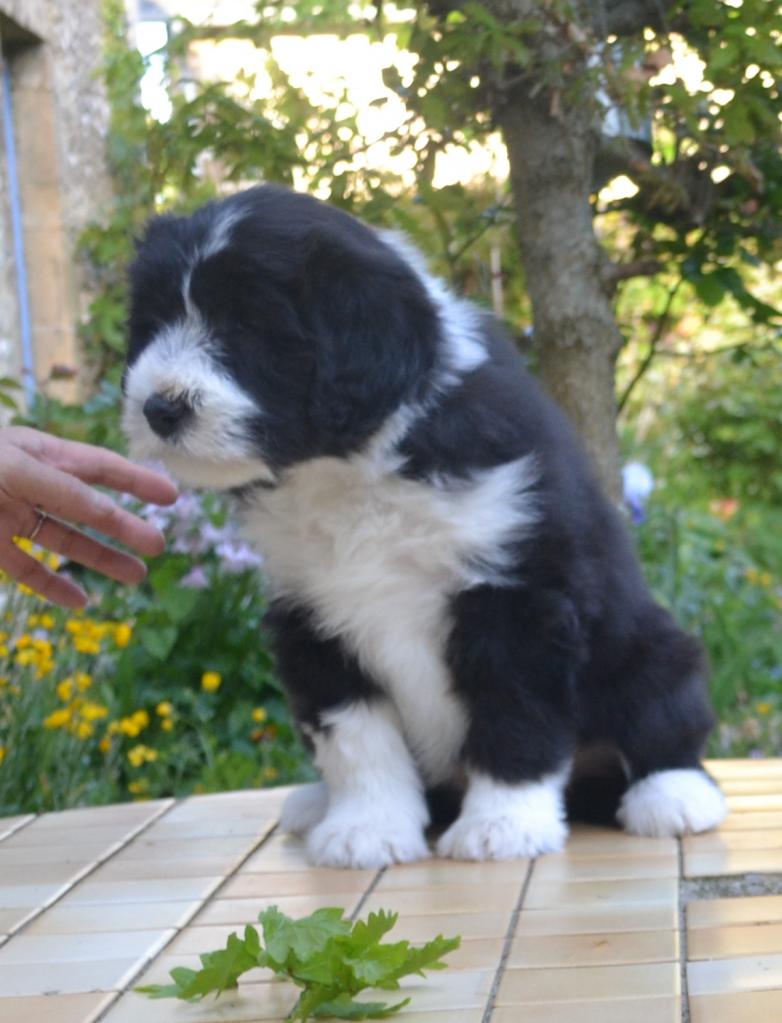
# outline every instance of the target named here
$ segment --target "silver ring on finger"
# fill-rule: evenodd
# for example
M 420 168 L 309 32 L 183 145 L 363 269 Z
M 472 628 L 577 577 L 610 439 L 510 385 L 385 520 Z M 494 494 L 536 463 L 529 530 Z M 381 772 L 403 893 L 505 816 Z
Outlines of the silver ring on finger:
M 28 537 L 29 542 L 35 542 L 36 539 L 48 517 L 47 514 L 39 509 L 36 509 L 38 517 Z

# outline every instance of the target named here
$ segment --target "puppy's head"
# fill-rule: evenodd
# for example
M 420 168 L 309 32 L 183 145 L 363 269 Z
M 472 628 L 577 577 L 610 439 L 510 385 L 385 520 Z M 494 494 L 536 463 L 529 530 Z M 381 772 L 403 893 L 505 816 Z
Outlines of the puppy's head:
M 418 274 L 380 236 L 348 215 L 302 195 L 269 185 L 208 205 L 190 217 L 162 217 L 150 222 L 131 271 L 131 302 L 123 422 L 134 456 L 162 461 L 184 484 L 224 489 L 274 481 L 282 468 L 321 455 L 345 455 L 361 448 L 395 409 L 421 400 L 431 387 L 440 330 L 437 313 Z

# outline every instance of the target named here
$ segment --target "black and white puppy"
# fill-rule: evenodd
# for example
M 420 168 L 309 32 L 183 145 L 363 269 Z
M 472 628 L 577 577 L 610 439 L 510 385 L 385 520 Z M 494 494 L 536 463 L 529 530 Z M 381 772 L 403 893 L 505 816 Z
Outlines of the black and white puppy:
M 373 229 L 311 197 L 265 185 L 209 205 L 189 217 L 163 217 L 150 223 L 134 265 L 124 420 L 133 455 L 163 461 L 184 484 L 235 492 L 246 534 L 264 554 L 279 668 L 297 719 L 312 747 L 324 784 L 300 790 L 284 815 L 289 828 L 303 832 L 315 863 L 368 868 L 427 856 L 428 791 L 451 787 L 460 794 L 459 815 L 438 841 L 441 855 L 472 859 L 529 856 L 561 848 L 567 836 L 563 797 L 577 750 L 598 743 L 615 751 L 627 777 L 616 817 L 627 830 L 641 835 L 670 835 L 710 828 L 724 818 L 724 798 L 698 762 L 711 722 L 700 649 L 650 597 L 620 518 L 600 491 L 564 418 L 534 383 L 496 321 L 428 274 L 421 257 L 403 237 Z

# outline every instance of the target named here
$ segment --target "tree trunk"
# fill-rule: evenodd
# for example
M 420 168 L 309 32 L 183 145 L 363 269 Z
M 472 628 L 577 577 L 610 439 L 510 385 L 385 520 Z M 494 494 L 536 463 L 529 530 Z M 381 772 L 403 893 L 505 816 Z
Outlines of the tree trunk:
M 596 139 L 594 106 L 570 101 L 558 110 L 548 89 L 541 89 L 534 98 L 519 88 L 497 113 L 508 151 L 519 240 L 533 312 L 535 345 L 543 384 L 571 420 L 592 459 L 599 480 L 612 499 L 620 499 L 620 466 L 616 427 L 615 364 L 622 340 L 614 316 L 605 273 L 609 260 L 594 234 L 590 195 Z

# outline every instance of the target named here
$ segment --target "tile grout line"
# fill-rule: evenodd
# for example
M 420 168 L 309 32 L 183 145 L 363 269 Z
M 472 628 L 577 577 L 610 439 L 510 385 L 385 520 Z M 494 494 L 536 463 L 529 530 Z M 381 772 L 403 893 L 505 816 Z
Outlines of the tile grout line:
M 690 1023 L 688 980 L 688 948 L 686 920 L 685 862 L 684 857 L 683 842 L 682 837 L 676 837 L 679 868 L 679 875 L 677 891 L 678 907 L 679 949 L 681 1016 L 681 1023 Z
M 373 894 L 382 878 L 388 869 L 387 867 L 381 867 L 369 884 L 351 913 L 349 917 L 350 921 L 355 921 L 359 913 L 360 913 L 369 897 Z
M 98 1013 L 90 1019 L 88 1023 L 99 1023 L 115 1005 L 121 996 L 130 990 L 138 978 L 193 921 L 207 903 L 211 902 L 226 885 L 234 878 L 251 856 L 260 850 L 275 835 L 280 823 L 276 821 L 261 835 L 258 840 L 216 887 L 205 895 L 203 899 L 181 923 L 172 929 L 173 933 L 167 941 L 154 951 L 153 955 L 146 957 L 121 988 L 111 993 L 113 997 Z M 176 801 L 175 805 L 180 805 L 184 800 Z
M 8 831 L 3 833 L 2 837 L 0 837 L 0 848 L 2 847 L 2 843 L 14 835 L 18 833 L 36 821 L 42 815 L 38 814 L 34 814 L 30 815 L 22 815 L 27 819 L 23 819 Z
M 494 1010 L 497 996 L 505 971 L 511 948 L 523 906 L 531 881 L 536 859 L 531 859 L 512 913 L 496 972 L 488 997 L 481 1023 L 490 1023 Z
M 78 872 L 50 897 L 46 900 L 12 929 L 8 932 L 8 941 L 21 933 L 44 913 L 55 905 L 79 884 L 121 851 L 128 845 L 164 816 L 176 805 L 174 800 L 167 805 L 163 806 L 155 815 L 134 829 L 121 839 L 115 842 L 92 862 Z M 42 819 L 42 815 L 34 819 Z

